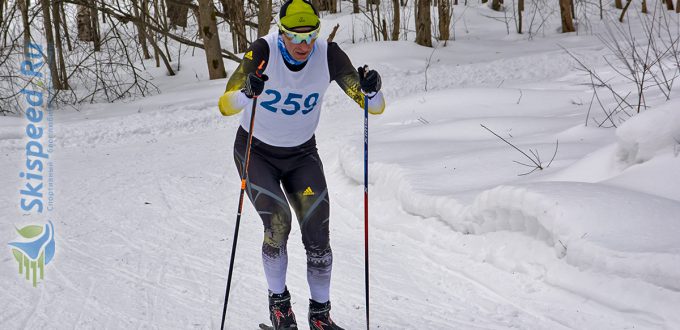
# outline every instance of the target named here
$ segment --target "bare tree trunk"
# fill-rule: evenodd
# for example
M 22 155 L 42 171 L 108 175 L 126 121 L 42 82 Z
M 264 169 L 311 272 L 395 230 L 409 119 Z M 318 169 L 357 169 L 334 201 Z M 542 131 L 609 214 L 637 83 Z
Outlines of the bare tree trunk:
M 93 25 L 90 22 L 90 9 L 86 6 L 79 5 L 77 11 L 77 21 L 78 39 L 81 41 L 92 41 L 93 34 L 91 30 Z
M 392 0 L 393 10 L 393 28 L 391 32 L 391 40 L 396 41 L 399 39 L 400 25 L 400 11 L 399 0 Z
M 0 34 L 2 34 L 2 44 L 0 45 L 0 49 L 3 48 L 7 47 L 7 39 L 8 29 L 1 29 L 4 25 L 4 15 L 5 1 L 7 0 L 0 0 Z M 0 109 L 0 114 L 4 112 L 5 111 Z
M 245 52 L 248 46 L 247 44 L 246 33 L 245 27 L 246 27 L 244 4 L 243 0 L 228 0 L 230 5 L 229 7 L 225 6 L 225 9 L 230 8 L 228 12 L 231 14 L 231 19 L 230 26 L 234 40 L 234 51 L 237 53 Z M 226 1 L 224 1 L 222 5 L 226 5 Z M 214 12 L 212 15 L 214 16 Z
M 646 0 L 642 0 L 641 7 L 641 11 L 642 13 L 646 14 L 648 13 L 647 2 Z
M 374 42 L 379 40 L 378 33 L 379 29 L 376 25 L 375 14 L 371 0 L 367 0 L 366 3 L 366 7 L 369 11 L 370 15 L 371 26 L 373 31 Z
M 273 12 L 274 9 L 272 8 L 274 5 L 274 0 L 267 0 L 267 11 L 271 16 L 269 18 L 270 23 L 272 19 L 271 15 L 272 16 L 274 15 Z M 271 30 L 271 27 L 270 28 Z
M 31 36 L 30 21 L 28 13 L 28 9 L 30 5 L 30 0 L 18 0 L 18 5 L 20 9 L 22 17 L 23 30 L 24 44 L 24 54 L 28 54 L 28 46 L 31 41 Z
M 417 0 L 416 7 L 416 43 L 422 46 L 432 47 L 431 19 L 430 10 L 430 0 Z
M 574 24 L 573 23 L 573 19 L 571 11 L 570 0 L 559 0 L 561 14 L 562 22 L 562 33 L 571 32 L 575 32 Z
M 602 0 L 599 0 L 599 9 L 600 19 L 603 20 L 603 5 Z
M 674 5 L 672 0 L 666 0 L 666 2 L 667 10 L 672 11 L 674 11 Z
M 173 69 L 165 55 L 157 44 L 156 40 L 154 40 L 153 34 L 146 34 L 147 39 L 154 49 L 154 52 L 157 58 L 157 63 L 158 61 L 158 57 L 161 57 L 165 66 L 168 71 L 168 75 L 172 76 L 176 75 Z M 157 67 L 161 66 L 158 63 Z
M 492 0 L 491 8 L 495 11 L 500 11 L 501 7 L 501 0 Z
M 147 18 L 140 13 L 139 0 L 132 0 L 133 15 L 139 19 L 134 24 L 137 30 L 137 35 L 138 41 L 142 49 L 143 57 L 145 59 L 151 59 L 151 55 L 150 55 L 147 43 L 145 22 Z M 146 10 L 141 10 L 142 14 Z
M 376 24 L 378 32 L 384 37 L 383 40 L 387 40 L 387 34 L 385 30 L 382 27 L 381 22 L 384 20 L 381 18 L 380 11 L 380 1 L 378 0 L 374 0 L 372 1 L 377 1 L 377 3 L 375 7 L 376 8 L 377 22 Z
M 271 9 L 272 9 L 272 0 L 259 0 L 258 5 L 258 38 L 267 35 L 270 31 L 272 15 Z
M 678 0 L 676 6 L 676 13 L 680 13 L 680 0 Z
M 98 12 L 97 8 L 96 0 L 92 0 L 90 4 L 92 5 L 90 8 L 90 22 L 92 25 L 91 31 L 93 32 L 93 39 L 92 39 L 94 46 L 95 51 L 101 51 L 101 43 L 99 29 Z
M 54 32 L 56 40 L 56 51 L 58 55 L 60 79 L 61 85 L 64 90 L 69 89 L 68 78 L 67 74 L 62 42 L 61 33 L 61 26 L 60 3 L 52 2 L 51 7 L 54 26 Z
M 624 8 L 623 7 L 623 5 L 622 0 L 615 0 L 615 8 L 620 9 Z
M 43 15 L 43 20 L 44 32 L 47 45 L 47 54 L 48 66 L 50 71 L 50 75 L 53 87 L 56 90 L 63 90 L 60 78 L 60 74 L 57 65 L 55 55 L 54 38 L 52 25 L 52 21 L 50 13 L 50 7 L 49 0 L 42 0 L 41 7 Z
M 161 54 L 160 49 L 158 46 L 158 39 L 156 33 L 155 33 L 150 29 L 146 31 L 147 38 L 151 44 L 154 50 L 154 54 L 153 57 L 155 61 L 156 65 L 156 67 L 160 67 L 160 52 Z
M 518 33 L 521 34 L 523 33 L 523 18 L 524 4 L 524 0 L 518 0 Z
M 273 16 L 273 0 L 268 0 L 268 7 L 267 9 L 270 14 L 271 15 Z M 270 21 L 271 19 L 271 18 L 270 16 Z
M 2 43 L 0 47 L 8 47 L 7 40 L 9 32 L 9 29 L 1 29 L 5 31 L 0 31 L 0 34 L 2 39 Z M 14 14 L 17 7 L 15 4 L 15 7 L 12 9 Z M 2 19 L 0 19 L 0 26 L 2 26 Z M 0 110 L 0 113 L 4 112 L 2 111 L 4 110 Z M 12 42 L 14 43 L 14 39 Z
M 339 12 L 338 11 L 338 0 L 329 0 L 329 4 L 330 6 L 329 10 L 331 14 Z
M 383 40 L 385 41 L 389 40 L 387 33 L 387 27 L 385 18 L 383 18 L 382 21 L 382 27 L 381 34 L 382 32 Z
M 167 15 L 170 20 L 170 25 L 174 27 L 178 26 L 186 28 L 187 27 L 189 6 L 188 5 L 192 2 L 189 0 L 165 0 L 167 8 L 168 15 Z
M 450 39 L 450 31 L 451 13 L 452 9 L 451 4 L 451 0 L 439 0 L 438 7 L 439 23 L 438 21 L 439 35 L 439 40 L 445 40 L 445 41 Z
M 98 12 L 95 1 L 88 1 L 86 5 L 82 5 L 78 6 L 77 17 L 78 35 L 78 39 L 82 41 L 89 41 L 93 42 L 95 51 L 100 51 L 100 42 L 98 30 Z
M 152 59 L 147 43 L 151 45 L 154 51 L 153 57 L 156 63 L 156 67 L 160 67 L 159 48 L 157 44 L 157 35 L 152 27 L 154 25 L 150 15 L 149 4 L 149 0 L 132 0 L 135 5 L 135 9 L 134 12 L 136 19 L 134 23 L 138 32 L 138 40 L 142 48 L 144 59 Z M 151 22 L 151 24 L 147 24 L 147 22 Z
M 619 20 L 622 24 L 625 15 L 632 1 L 633 0 L 627 0 L 627 1 L 620 15 Z
M 201 34 L 205 48 L 206 57 L 210 80 L 226 78 L 226 73 L 221 54 L 221 47 L 216 22 L 216 17 L 213 8 L 212 0 L 199 0 L 199 25 Z
M 360 12 L 359 1 L 360 0 L 353 0 L 353 13 L 355 13 L 355 14 Z
M 61 16 L 60 20 L 62 24 L 62 27 L 64 31 L 64 35 L 67 43 L 68 51 L 73 51 L 73 47 L 71 42 L 70 33 L 68 27 L 68 22 L 66 18 L 63 2 L 59 2 L 58 4 L 59 12 Z
M 4 13 L 5 1 L 7 0 L 0 0 L 0 27 L 4 26 L 3 25 L 3 21 Z
M 161 1 L 153 1 L 154 9 L 154 19 L 156 24 L 160 25 L 160 28 L 164 31 L 169 31 L 167 19 L 167 11 L 165 7 L 165 2 Z M 172 58 L 168 46 L 168 41 L 167 34 L 162 35 L 163 43 L 166 55 L 169 61 L 172 62 Z

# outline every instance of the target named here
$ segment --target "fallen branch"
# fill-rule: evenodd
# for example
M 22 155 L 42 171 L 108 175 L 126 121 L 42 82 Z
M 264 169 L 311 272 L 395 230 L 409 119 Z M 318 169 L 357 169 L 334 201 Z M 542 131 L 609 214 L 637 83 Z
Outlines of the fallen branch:
M 533 155 L 531 157 L 526 153 L 513 144 L 508 141 L 482 124 L 479 125 L 494 135 L 513 148 L 530 160 L 533 165 L 513 160 L 514 163 L 528 167 L 532 168 L 532 170 L 525 173 L 519 174 L 519 176 L 527 175 L 532 173 L 537 170 L 542 170 L 549 167 L 552 163 L 556 156 L 558 150 L 559 142 L 557 139 L 554 153 L 550 161 L 544 166 L 540 158 L 540 155 L 537 148 L 535 151 L 529 148 L 529 152 Z

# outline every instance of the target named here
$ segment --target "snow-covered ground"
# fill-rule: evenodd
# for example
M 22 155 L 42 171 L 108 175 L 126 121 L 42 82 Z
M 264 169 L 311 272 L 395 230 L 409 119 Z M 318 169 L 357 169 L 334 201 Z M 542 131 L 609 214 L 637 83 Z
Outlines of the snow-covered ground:
M 381 73 L 388 107 L 383 115 L 370 117 L 370 189 L 371 315 L 372 329 L 679 329 L 680 323 L 680 105 L 675 94 L 669 102 L 658 102 L 614 129 L 583 126 L 592 92 L 560 45 L 578 54 L 595 67 L 603 67 L 604 47 L 594 35 L 505 36 L 505 24 L 489 20 L 489 9 L 471 6 L 465 13 L 466 35 L 461 27 L 456 40 L 433 51 L 408 41 L 352 44 L 349 11 L 323 18 L 326 33 L 336 21 L 342 25 L 336 38 L 356 65 L 366 63 Z M 89 105 L 80 112 L 64 110 L 57 113 L 58 149 L 54 152 L 56 203 L 52 217 L 56 234 L 56 255 L 36 289 L 17 273 L 17 264 L 9 249 L 0 258 L 0 329 L 219 329 L 240 181 L 232 160 L 232 145 L 239 118 L 221 116 L 215 104 L 227 81 L 207 81 L 203 57 L 183 59 L 184 70 L 176 77 L 163 77 L 161 70 L 152 72 L 164 93 L 133 102 Z M 363 240 L 363 112 L 334 85 L 326 95 L 317 139 L 328 181 L 331 200 L 331 238 L 335 260 L 332 285 L 333 319 L 348 330 L 365 328 Z M 251 204 L 245 203 L 227 320 L 228 329 L 254 329 L 267 318 L 266 285 L 260 261 L 261 224 Z M 18 238 L 14 229 L 32 222 L 18 209 L 19 171 L 25 159 L 24 119 L 0 117 L 0 242 L 5 245 Z M 288 282 L 298 320 L 306 320 L 308 292 L 300 230 L 294 226 L 289 246 Z M 537 150 L 546 164 L 560 141 L 554 161 L 546 169 L 518 177 L 531 169 L 515 163 L 529 161 L 480 125 L 484 125 L 523 150 Z

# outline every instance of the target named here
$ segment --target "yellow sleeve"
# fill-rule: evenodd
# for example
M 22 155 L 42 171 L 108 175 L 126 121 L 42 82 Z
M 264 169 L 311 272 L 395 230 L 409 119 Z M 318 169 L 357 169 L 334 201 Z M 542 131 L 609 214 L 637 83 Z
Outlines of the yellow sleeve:
M 244 94 L 239 90 L 236 91 L 228 91 L 223 94 L 219 99 L 218 104 L 220 111 L 224 116 L 229 116 L 237 114 L 241 112 L 249 102 L 251 100 Z
M 340 88 L 363 109 L 364 105 L 365 95 L 361 89 L 359 75 L 357 71 L 352 64 L 351 61 L 345 52 L 341 50 L 337 44 L 331 42 L 328 46 L 328 58 L 329 72 L 332 81 L 336 81 Z M 384 112 L 385 106 L 385 100 L 381 91 L 369 97 L 368 108 L 369 113 L 376 115 Z
M 252 100 L 243 94 L 240 90 L 244 87 L 246 78 L 248 74 L 257 70 L 259 63 L 267 61 L 269 56 L 269 50 L 267 42 L 264 39 L 260 38 L 253 42 L 247 52 L 245 53 L 242 61 L 230 77 L 227 84 L 225 93 L 219 98 L 218 105 L 221 113 L 225 116 L 230 116 L 240 113 Z

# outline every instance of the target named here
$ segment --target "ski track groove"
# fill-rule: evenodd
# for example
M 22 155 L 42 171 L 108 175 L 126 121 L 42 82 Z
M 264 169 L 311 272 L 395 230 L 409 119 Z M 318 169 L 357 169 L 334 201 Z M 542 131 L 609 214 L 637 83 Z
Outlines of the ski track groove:
M 87 306 L 84 308 L 79 309 L 78 314 L 75 321 L 75 328 L 77 328 L 81 324 L 83 315 L 87 311 L 88 307 L 92 306 L 91 302 L 91 298 L 93 295 L 94 290 L 95 282 L 90 282 L 90 283 L 87 294 L 84 297 L 81 306 Z
M 116 269 L 108 267 L 96 258 L 91 256 L 76 249 L 70 248 L 70 244 L 62 243 L 62 248 L 66 248 L 67 251 L 74 253 L 86 258 L 92 264 L 98 265 L 97 269 L 107 273 L 113 277 L 119 277 L 128 280 L 136 285 L 140 285 L 147 289 L 166 289 L 161 292 L 166 292 L 170 297 L 177 298 L 176 300 L 189 309 L 195 310 L 191 303 L 193 303 L 197 306 L 202 304 L 206 301 L 203 301 L 180 294 L 174 294 L 167 290 L 167 289 L 174 290 L 178 288 L 169 287 L 162 285 L 159 287 L 154 285 L 155 283 L 146 278 L 131 272 L 125 269 L 121 268 Z M 215 273 L 211 274 L 216 276 L 220 274 Z
M 532 309 L 527 308 L 522 306 L 488 286 L 459 271 L 437 264 L 435 260 L 428 254 L 423 254 L 423 256 L 429 260 L 431 264 L 436 266 L 438 269 L 467 282 L 472 284 L 483 292 L 486 293 L 490 301 L 503 303 L 513 307 L 517 310 L 520 311 L 537 319 L 551 323 L 550 328 L 552 329 L 556 329 L 555 325 L 566 329 L 570 328 L 568 325 L 561 322 Z

